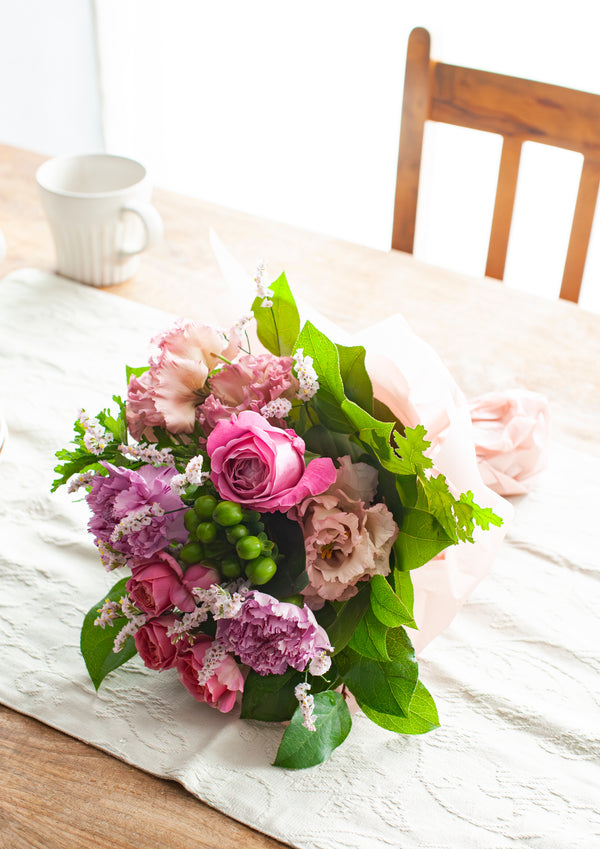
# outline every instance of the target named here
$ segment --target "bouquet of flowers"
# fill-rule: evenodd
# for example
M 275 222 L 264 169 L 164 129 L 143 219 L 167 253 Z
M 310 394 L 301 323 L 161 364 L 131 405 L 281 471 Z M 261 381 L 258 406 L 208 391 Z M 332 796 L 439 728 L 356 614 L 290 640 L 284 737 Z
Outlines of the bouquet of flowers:
M 127 369 L 127 400 L 112 396 L 119 413 L 104 410 L 94 418 L 81 411 L 75 425 L 74 448 L 59 451 L 55 488 L 65 483 L 72 492 L 83 486 L 91 513 L 89 527 L 105 568 L 127 572 L 84 618 L 80 648 L 96 690 L 106 675 L 138 654 L 147 668 L 158 671 L 173 669 L 192 697 L 226 714 L 239 702 L 242 718 L 286 724 L 274 764 L 286 768 L 305 768 L 322 762 L 346 739 L 351 727 L 350 694 L 369 719 L 392 732 L 422 734 L 439 725 L 435 703 L 422 682 L 407 629 L 415 628 L 411 572 L 460 541 L 472 541 L 475 528 L 502 524 L 491 508 L 478 507 L 469 491 L 456 497 L 429 457 L 425 428 L 404 428 L 383 404 L 374 399 L 363 347 L 337 345 L 308 321 L 303 325 L 284 274 L 267 288 L 260 268 L 252 310 L 227 331 L 183 319 L 154 339 L 148 366 Z

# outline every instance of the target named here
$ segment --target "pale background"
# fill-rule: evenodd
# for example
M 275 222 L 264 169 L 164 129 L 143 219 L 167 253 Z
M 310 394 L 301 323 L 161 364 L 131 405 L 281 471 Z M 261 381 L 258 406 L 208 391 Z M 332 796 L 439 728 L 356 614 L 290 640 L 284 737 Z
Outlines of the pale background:
M 600 93 L 597 0 L 480 2 L 472 0 L 220 0 L 0 0 L 0 141 L 51 154 L 107 149 L 143 160 L 158 185 L 225 205 L 385 250 L 389 248 L 406 45 L 410 29 L 421 24 L 431 30 L 435 58 Z M 433 173 L 423 188 L 415 253 L 422 259 L 474 275 L 483 274 L 500 148 L 499 137 L 433 125 L 426 135 L 426 156 Z M 531 144 L 524 151 L 513 232 L 507 265 L 507 283 L 554 297 L 558 291 L 581 164 L 579 155 Z M 580 303 L 586 308 L 600 311 L 600 226 L 595 229 Z

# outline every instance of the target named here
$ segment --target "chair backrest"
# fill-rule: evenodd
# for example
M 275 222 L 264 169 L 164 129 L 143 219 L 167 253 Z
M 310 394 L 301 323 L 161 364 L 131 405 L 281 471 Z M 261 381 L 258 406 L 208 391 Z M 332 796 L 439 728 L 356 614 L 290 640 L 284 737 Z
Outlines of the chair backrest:
M 392 248 L 412 253 L 413 249 L 424 125 L 429 120 L 500 134 L 504 137 L 485 275 L 499 279 L 503 277 L 520 160 L 521 147 L 524 141 L 535 141 L 579 152 L 584 159 L 561 288 L 560 297 L 576 302 L 579 295 L 600 180 L 600 96 L 557 86 L 438 62 L 430 59 L 430 36 L 427 30 L 419 27 L 411 32 L 408 43 L 395 202 Z

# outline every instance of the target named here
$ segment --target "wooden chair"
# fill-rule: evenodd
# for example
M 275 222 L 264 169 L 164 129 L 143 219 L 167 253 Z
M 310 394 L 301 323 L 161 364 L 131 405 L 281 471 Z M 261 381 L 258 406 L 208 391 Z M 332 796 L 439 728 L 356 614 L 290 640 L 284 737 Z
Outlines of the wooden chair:
M 392 248 L 412 253 L 413 249 L 424 124 L 429 120 L 500 134 L 504 137 L 485 275 L 499 279 L 503 278 L 522 144 L 529 139 L 582 153 L 584 159 L 561 289 L 559 297 L 578 302 L 600 179 L 600 96 L 557 86 L 437 62 L 430 58 L 430 36 L 427 30 L 418 28 L 411 32 L 408 44 L 393 226 Z

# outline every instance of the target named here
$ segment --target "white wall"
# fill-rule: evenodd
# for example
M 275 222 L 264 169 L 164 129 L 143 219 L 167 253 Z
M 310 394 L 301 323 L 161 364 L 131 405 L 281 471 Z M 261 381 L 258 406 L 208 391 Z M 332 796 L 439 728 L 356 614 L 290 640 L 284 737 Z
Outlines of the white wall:
M 0 143 L 22 147 L 48 154 L 101 150 L 103 146 L 92 8 L 91 0 L 0 0 Z

